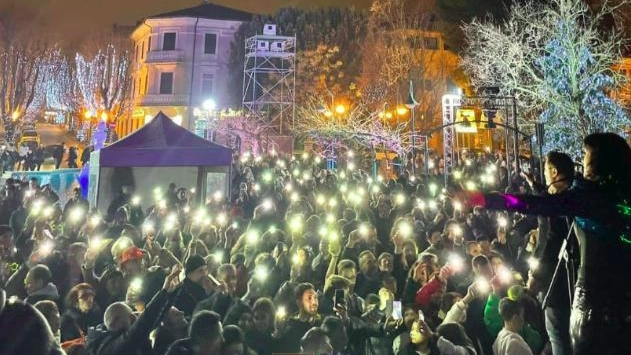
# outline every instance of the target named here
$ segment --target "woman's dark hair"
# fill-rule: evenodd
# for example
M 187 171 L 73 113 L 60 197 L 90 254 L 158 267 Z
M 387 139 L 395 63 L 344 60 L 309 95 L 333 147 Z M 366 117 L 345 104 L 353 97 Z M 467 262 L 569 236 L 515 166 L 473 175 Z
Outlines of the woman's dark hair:
M 66 308 L 76 308 L 78 305 L 78 296 L 80 291 L 90 290 L 92 293 L 96 293 L 94 289 L 90 284 L 86 283 L 81 283 L 76 285 L 70 290 L 65 299 L 65 302 Z
M 470 339 L 465 332 L 464 328 L 458 323 L 442 323 L 435 331 L 441 336 L 453 343 L 454 345 L 466 347 L 473 347 L 473 343 Z
M 585 137 L 583 142 L 584 146 L 590 148 L 592 155 L 591 164 L 589 172 L 592 179 L 597 180 L 607 185 L 614 191 L 610 192 L 617 193 L 624 192 L 624 196 L 629 196 L 630 189 L 627 185 L 631 177 L 631 149 L 626 141 L 618 135 L 613 133 L 594 133 Z

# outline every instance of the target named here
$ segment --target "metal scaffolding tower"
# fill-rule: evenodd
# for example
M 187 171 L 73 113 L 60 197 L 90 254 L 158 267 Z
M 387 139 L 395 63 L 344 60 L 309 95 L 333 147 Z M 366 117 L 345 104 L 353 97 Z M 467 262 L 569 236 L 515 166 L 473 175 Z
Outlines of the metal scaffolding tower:
M 242 103 L 246 114 L 255 119 L 271 123 L 277 129 L 277 133 L 281 136 L 289 132 L 289 127 L 293 128 L 295 112 L 295 89 L 296 37 L 276 35 L 276 25 L 266 23 L 262 35 L 256 35 L 246 39 L 245 44 L 243 95 Z

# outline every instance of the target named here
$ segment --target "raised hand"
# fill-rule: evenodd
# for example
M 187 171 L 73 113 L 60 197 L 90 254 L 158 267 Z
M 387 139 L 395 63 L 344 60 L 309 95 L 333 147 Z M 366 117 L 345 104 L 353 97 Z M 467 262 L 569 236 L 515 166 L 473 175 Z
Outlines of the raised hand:
M 180 286 L 181 282 L 179 276 L 179 275 L 181 271 L 181 266 L 178 264 L 173 267 L 173 268 L 171 272 L 166 278 L 163 287 L 164 291 L 165 290 L 169 293 L 171 293 L 177 289 Z

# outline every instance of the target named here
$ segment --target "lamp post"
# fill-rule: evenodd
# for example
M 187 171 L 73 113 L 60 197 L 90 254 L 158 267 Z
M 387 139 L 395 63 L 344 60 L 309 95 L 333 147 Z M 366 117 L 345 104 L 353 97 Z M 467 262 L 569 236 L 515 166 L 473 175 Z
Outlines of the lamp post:
M 212 119 L 211 115 L 215 112 L 216 107 L 216 103 L 211 97 L 202 103 L 203 113 L 203 117 L 205 121 L 205 136 L 204 138 L 210 141 L 214 141 L 214 137 L 215 133 L 214 130 L 210 133 L 211 119 Z
M 416 132 L 415 131 L 415 108 L 420 104 L 415 100 L 414 95 L 413 82 L 414 81 L 410 80 L 409 85 L 409 89 L 408 100 L 405 106 L 411 111 L 411 135 L 412 157 L 412 171 L 413 177 L 415 174 L 416 157 L 415 136 Z M 427 164 L 427 162 L 424 163 Z

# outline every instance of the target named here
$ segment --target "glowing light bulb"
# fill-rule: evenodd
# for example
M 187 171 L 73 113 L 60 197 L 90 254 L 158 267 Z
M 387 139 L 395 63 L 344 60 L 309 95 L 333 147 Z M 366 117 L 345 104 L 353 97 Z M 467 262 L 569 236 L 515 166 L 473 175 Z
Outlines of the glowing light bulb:
M 258 266 L 255 268 L 254 275 L 258 280 L 262 282 L 266 281 L 269 275 L 269 274 L 268 270 L 264 267 L 260 266 Z
M 90 224 L 92 227 L 96 227 L 101 221 L 101 217 L 98 215 L 93 215 L 90 219 Z
M 501 266 L 498 271 L 498 276 L 501 282 L 505 284 L 507 284 L 511 282 L 513 278 L 513 274 L 509 269 L 504 266 Z
M 332 207 L 336 207 L 337 205 L 337 200 L 333 198 L 329 200 L 329 206 Z
M 131 281 L 129 286 L 130 290 L 136 293 L 139 293 L 142 289 L 142 279 L 140 278 L 136 278 Z
M 286 317 L 287 316 L 287 312 L 285 307 L 284 306 L 280 306 L 277 308 L 276 317 L 281 318 L 281 319 Z
M 483 277 L 478 277 L 475 281 L 476 287 L 477 289 L 480 293 L 485 294 L 489 293 L 491 287 L 489 281 Z
M 269 199 L 265 199 L 262 203 L 262 205 L 263 209 L 268 211 L 272 209 L 273 207 L 273 202 Z
M 82 219 L 84 215 L 84 210 L 81 208 L 77 207 L 73 209 L 72 209 L 69 216 L 72 222 L 78 222 Z
M 400 223 L 398 228 L 399 232 L 402 236 L 406 238 L 410 237 L 413 233 L 413 229 L 411 225 L 410 224 L 406 222 L 401 222 L 403 223 Z
M 457 272 L 461 271 L 464 267 L 464 261 L 460 255 L 456 254 L 451 254 L 448 259 L 449 266 L 455 271 Z
M 222 226 L 226 224 L 228 220 L 225 212 L 221 212 L 217 217 L 217 222 Z
M 254 244 L 258 243 L 259 237 L 258 232 L 254 230 L 250 230 L 246 235 L 246 241 L 250 244 Z
M 212 254 L 212 256 L 213 258 L 216 263 L 220 264 L 223 262 L 223 258 L 224 256 L 222 251 L 217 251 Z
M 300 216 L 295 216 L 290 220 L 289 225 L 290 230 L 294 231 L 298 231 L 302 229 L 303 227 L 303 225 L 302 220 Z
M 96 236 L 92 238 L 91 238 L 89 242 L 89 247 L 93 249 L 93 250 L 97 250 L 101 248 L 103 241 L 102 237 L 100 236 Z
M 39 252 L 42 256 L 46 256 L 50 254 L 54 249 L 54 244 L 52 240 L 46 240 L 40 245 L 38 250 Z
M 534 271 L 538 269 L 540 264 L 539 260 L 536 258 L 531 256 L 531 257 L 528 258 L 528 263 L 530 270 Z
M 292 257 L 292 263 L 295 265 L 299 265 L 300 263 L 300 256 L 298 254 L 294 254 Z

